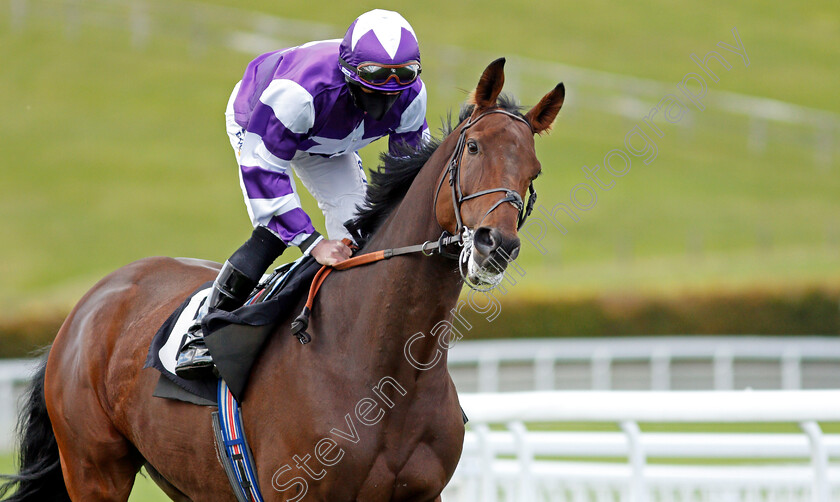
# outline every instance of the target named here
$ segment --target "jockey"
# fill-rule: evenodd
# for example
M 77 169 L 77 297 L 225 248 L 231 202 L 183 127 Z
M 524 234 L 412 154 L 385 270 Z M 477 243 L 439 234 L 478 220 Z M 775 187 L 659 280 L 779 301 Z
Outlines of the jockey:
M 235 86 L 226 109 L 227 131 L 239 165 L 240 184 L 254 231 L 250 238 L 225 262 L 198 319 L 188 333 L 178 355 L 176 374 L 192 380 L 211 373 L 214 364 L 203 339 L 199 321 L 209 309 L 234 310 L 243 304 L 268 267 L 288 246 L 296 246 L 323 265 L 332 265 L 351 256 L 351 250 L 341 240 L 352 237 L 342 224 L 353 217 L 357 205 L 363 204 L 367 180 L 357 150 L 388 134 L 391 153 L 397 153 L 402 145 L 417 148 L 430 137 L 425 117 L 427 92 L 419 76 L 421 69 L 418 43 L 411 25 L 397 12 L 374 10 L 357 17 L 342 40 L 315 41 L 300 46 L 261 55 L 248 65 L 241 81 Z M 327 239 L 318 232 L 301 206 L 292 170 L 316 200 L 325 217 Z

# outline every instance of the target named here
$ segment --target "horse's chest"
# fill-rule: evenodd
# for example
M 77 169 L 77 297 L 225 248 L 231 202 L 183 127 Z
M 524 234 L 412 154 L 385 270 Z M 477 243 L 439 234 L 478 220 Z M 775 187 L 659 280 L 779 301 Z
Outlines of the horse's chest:
M 353 413 L 347 413 L 318 438 L 297 438 L 295 447 L 284 455 L 289 461 L 271 475 L 272 488 L 283 495 L 277 500 L 315 500 L 349 502 L 422 502 L 434 500 L 442 490 L 457 465 L 463 441 L 463 425 L 460 420 L 460 413 L 432 414 L 433 420 L 418 419 L 419 414 L 411 413 L 413 420 L 386 420 L 384 415 L 377 423 L 360 421 Z M 376 416 L 363 414 L 362 418 Z M 448 419 L 451 414 L 456 420 Z M 300 499 L 294 498 L 304 494 Z
M 392 448 L 381 452 L 376 458 L 367 473 L 366 479 L 359 488 L 356 500 L 382 502 L 430 502 L 436 499 L 445 486 L 457 462 L 460 452 L 460 444 L 457 440 L 452 442 L 450 447 L 444 448 L 439 444 L 421 442 L 417 444 L 406 445 L 407 451 Z
M 371 497 L 371 500 L 395 501 L 433 501 L 443 489 L 454 471 L 460 457 L 463 441 L 463 424 L 459 419 L 453 420 L 442 419 L 439 414 L 436 421 L 419 424 L 415 422 L 408 430 L 396 431 L 395 435 L 382 443 L 381 448 L 360 494 L 364 494 L 369 490 L 377 491 L 378 486 L 390 487 L 390 493 L 386 490 L 381 490 L 382 498 Z M 360 496 L 358 500 L 368 500 L 368 497 Z

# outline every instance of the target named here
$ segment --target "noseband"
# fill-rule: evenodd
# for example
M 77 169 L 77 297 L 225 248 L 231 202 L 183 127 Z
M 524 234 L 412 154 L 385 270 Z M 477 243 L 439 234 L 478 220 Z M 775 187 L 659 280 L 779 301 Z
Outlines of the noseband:
M 456 235 L 460 235 L 466 230 L 470 232 L 469 228 L 464 225 L 461 214 L 461 206 L 463 202 L 496 192 L 501 192 L 506 195 L 498 200 L 484 215 L 479 222 L 483 222 L 491 212 L 504 203 L 511 203 L 519 212 L 517 229 L 521 228 L 527 218 L 531 213 L 536 200 L 537 195 L 532 182 L 528 186 L 529 195 L 527 203 L 523 202 L 522 196 L 515 190 L 507 188 L 495 188 L 483 190 L 465 196 L 461 188 L 460 168 L 467 140 L 466 132 L 482 118 L 492 114 L 503 114 L 523 123 L 533 132 L 530 123 L 522 117 L 502 109 L 493 109 L 471 118 L 461 127 L 455 149 L 448 163 L 447 169 L 453 204 L 453 208 L 456 220 Z M 433 207 L 437 206 L 437 200 L 446 177 L 446 172 L 442 177 L 436 192 Z

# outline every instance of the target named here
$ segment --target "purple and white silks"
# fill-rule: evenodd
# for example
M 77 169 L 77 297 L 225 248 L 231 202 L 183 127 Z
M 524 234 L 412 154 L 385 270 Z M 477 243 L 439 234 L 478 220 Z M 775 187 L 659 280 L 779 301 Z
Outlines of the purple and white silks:
M 240 166 L 240 181 L 253 226 L 265 225 L 289 245 L 299 245 L 315 231 L 309 217 L 302 209 L 290 168 L 294 168 L 318 201 L 328 220 L 339 221 L 327 227 L 331 238 L 342 237 L 331 233 L 342 231 L 341 223 L 352 216 L 353 209 L 364 193 L 364 173 L 338 175 L 340 171 L 359 167 L 355 151 L 388 134 L 390 149 L 403 142 L 417 148 L 429 135 L 425 117 L 427 92 L 420 78 L 403 92 L 389 112 L 379 121 L 370 120 L 354 104 L 337 62 L 340 40 L 315 42 L 259 56 L 248 65 L 242 80 L 235 87 L 227 108 L 227 129 Z M 336 205 L 329 200 L 320 200 L 319 193 L 331 198 L 341 197 L 345 203 Z M 307 167 L 318 165 L 319 172 L 306 173 Z M 329 174 L 330 165 L 335 166 L 335 181 Z

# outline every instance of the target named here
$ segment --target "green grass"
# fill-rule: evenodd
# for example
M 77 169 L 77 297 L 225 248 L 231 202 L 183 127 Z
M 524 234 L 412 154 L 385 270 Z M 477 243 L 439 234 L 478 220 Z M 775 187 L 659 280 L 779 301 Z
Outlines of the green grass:
M 170 500 L 154 483 L 151 479 L 146 476 L 144 471 L 140 471 L 144 473 L 137 476 L 135 483 L 129 502 L 166 502 Z M 12 455 L 6 454 L 0 454 L 0 473 L 9 473 L 17 471 L 15 465 L 16 460 Z
M 191 43 L 189 20 L 167 19 L 152 25 L 149 45 L 135 50 L 124 27 L 97 25 L 70 35 L 56 5 L 33 1 L 25 25 L 14 31 L 7 3 L 0 11 L 0 106 L 8 120 L 0 122 L 0 237 L 0 300 L 15 313 L 68 308 L 100 277 L 123 264 L 150 255 L 193 256 L 223 261 L 251 232 L 221 118 L 228 94 L 250 56 L 214 46 Z M 528 274 L 516 294 L 528 296 L 650 292 L 837 284 L 840 274 L 840 151 L 828 167 L 814 165 L 811 133 L 803 129 L 770 127 L 766 151 L 751 154 L 745 142 L 749 122 L 707 110 L 692 114 L 692 125 L 664 125 L 657 159 L 649 166 L 637 161 L 610 191 L 599 191 L 595 209 L 579 213 L 580 222 L 565 221 L 567 235 L 551 229 L 543 242 L 549 252 L 544 256 L 526 243 L 520 262 Z M 493 0 L 390 5 L 410 19 L 424 45 L 424 76 L 430 84 L 429 121 L 434 127 L 449 109 L 456 109 L 492 55 L 506 55 L 513 66 L 519 55 L 676 83 L 695 68 L 688 55 L 713 50 L 717 41 L 731 42 L 730 28 L 737 26 L 752 63 L 746 68 L 737 60 L 712 88 L 764 96 L 840 112 L 835 63 L 840 55 L 840 4 L 814 1 L 805 8 L 778 2 L 719 3 L 699 9 L 652 0 L 619 6 Z M 580 166 L 601 164 L 605 152 L 622 146 L 624 136 L 638 120 L 576 107 L 577 87 L 569 81 L 567 103 L 551 135 L 536 140 L 545 175 L 537 182 L 541 206 L 568 203 L 570 188 L 585 181 Z M 312 20 L 334 26 L 339 37 L 350 20 L 374 3 L 337 3 L 328 9 L 259 0 L 248 7 L 281 16 Z M 533 103 L 554 84 L 555 75 L 518 83 L 522 102 Z M 454 61 L 442 47 L 451 45 L 488 52 L 487 61 Z M 362 153 L 367 166 L 375 165 L 378 145 Z M 305 208 L 320 221 L 315 203 L 305 196 Z M 205 2 L 233 6 L 235 1 Z
M 840 98 L 836 93 L 836 63 L 840 50 L 840 9 L 835 1 L 821 0 L 799 6 L 776 0 L 768 2 L 757 0 L 734 3 L 719 0 L 692 5 L 656 0 L 619 4 L 605 0 L 575 3 L 504 0 L 418 3 L 405 0 L 395 0 L 386 7 L 399 12 L 413 25 L 422 45 L 452 45 L 510 56 L 519 55 L 561 62 L 578 66 L 667 81 L 675 81 L 694 68 L 688 57 L 692 52 L 702 55 L 715 48 L 716 41 L 732 42 L 730 30 L 737 26 L 752 63 L 746 74 L 722 80 L 721 88 L 769 97 L 840 112 Z M 371 0 L 348 3 L 330 2 L 329 8 L 315 9 L 304 3 L 287 4 L 266 0 L 248 2 L 248 8 L 280 16 L 336 25 L 340 37 L 350 21 L 366 10 L 381 7 L 381 3 Z M 203 0 L 207 3 L 238 7 L 243 5 L 233 0 Z M 457 83 L 465 88 L 471 81 Z
M 145 475 L 145 470 L 142 474 L 137 476 L 135 483 L 129 502 L 165 502 L 170 500 L 155 484 L 152 480 Z

